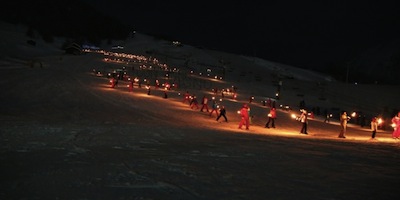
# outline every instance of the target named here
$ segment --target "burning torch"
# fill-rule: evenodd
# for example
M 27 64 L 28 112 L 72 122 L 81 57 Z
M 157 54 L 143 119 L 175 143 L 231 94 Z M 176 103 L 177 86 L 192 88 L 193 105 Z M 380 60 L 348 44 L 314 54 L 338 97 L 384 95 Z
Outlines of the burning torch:
M 254 96 L 251 96 L 249 100 L 249 104 L 250 102 L 251 104 L 254 99 Z
M 294 120 L 299 121 L 300 117 L 294 114 L 291 114 L 291 118 L 296 119 Z
M 150 95 L 151 90 L 149 85 L 146 85 L 147 93 L 147 95 Z

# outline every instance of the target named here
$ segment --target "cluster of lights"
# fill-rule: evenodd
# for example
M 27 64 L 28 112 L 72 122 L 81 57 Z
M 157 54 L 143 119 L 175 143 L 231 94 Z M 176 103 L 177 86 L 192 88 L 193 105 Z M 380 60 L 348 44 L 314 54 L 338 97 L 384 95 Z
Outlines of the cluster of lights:
M 109 51 L 100 50 L 96 50 L 86 49 L 83 51 L 87 52 L 91 52 L 100 53 L 104 55 L 105 56 L 104 61 L 123 62 L 127 62 L 128 65 L 131 62 L 146 63 L 150 63 L 156 65 L 166 71 L 170 70 L 169 69 L 167 65 L 167 64 L 160 63 L 158 59 L 153 57 L 148 58 L 142 55 L 137 55 L 125 53 L 107 52 Z M 178 71 L 177 67 L 170 71 Z
M 181 42 L 177 41 L 173 41 L 173 43 L 172 41 L 173 45 L 177 46 L 181 46 L 182 45 Z
M 282 103 L 279 107 L 283 110 L 291 110 L 291 107 L 288 105 L 282 105 Z
M 224 78 L 222 76 L 214 75 L 213 78 L 216 79 L 222 80 Z M 208 68 L 207 71 L 207 77 L 211 77 L 211 72 L 212 72 L 210 68 Z M 201 76 L 204 74 L 201 72 L 199 72 L 198 75 Z M 190 74 L 194 74 L 194 71 L 192 70 L 191 69 Z
M 123 53 L 110 52 L 102 51 L 103 55 L 107 57 L 107 61 L 116 61 L 115 59 L 110 59 L 110 57 L 115 57 L 113 58 L 119 59 L 117 61 L 123 61 L 127 60 L 129 62 L 131 61 L 136 62 L 140 62 L 151 63 L 158 64 L 158 60 L 156 59 L 146 58 L 146 57 L 142 55 L 138 55 Z
M 125 62 L 125 61 L 130 62 L 132 61 L 135 62 L 152 63 L 157 65 L 167 71 L 168 71 L 168 66 L 165 64 L 161 64 L 158 59 L 154 58 L 147 58 L 141 55 L 136 55 L 124 53 L 107 52 L 103 50 L 82 49 L 85 52 L 92 52 L 101 53 L 106 56 L 110 56 L 103 59 L 106 61 Z M 139 66 L 140 69 L 152 69 L 151 65 L 147 66 L 143 64 L 143 65 Z M 169 90 L 171 86 L 168 82 L 162 85 L 167 90 Z M 288 110 L 292 109 L 287 105 L 279 105 L 283 109 Z M 207 76 L 210 77 L 212 71 L 209 67 L 207 70 Z M 382 117 L 377 119 L 378 125 L 383 123 Z M 174 41 L 173 44 L 178 46 L 182 44 L 178 41 Z M 298 119 L 299 117 L 292 113 L 291 118 Z M 352 111 L 351 117 L 356 117 L 357 113 Z M 95 76 L 102 76 L 101 72 L 97 71 Z M 222 76 L 221 78 L 216 75 L 215 74 L 214 79 L 218 79 L 222 80 Z M 237 99 L 237 95 L 235 92 L 232 97 L 233 99 Z M 229 88 L 225 90 L 228 94 L 232 94 Z M 179 71 L 176 67 L 171 70 L 174 72 Z M 134 78 L 134 82 L 139 82 L 139 78 Z M 113 49 L 124 49 L 120 46 L 116 46 L 118 47 Z M 279 98 L 279 92 L 276 92 L 276 97 Z M 150 85 L 146 85 L 146 89 L 150 89 Z M 393 128 L 397 125 L 394 124 L 390 124 Z M 199 76 L 203 76 L 202 72 L 199 72 Z M 195 72 L 191 69 L 190 73 L 192 74 Z M 109 78 L 113 74 L 108 73 Z M 169 77 L 168 72 L 165 76 L 168 78 Z M 254 96 L 252 96 L 250 100 L 254 100 Z M 110 83 L 113 83 L 114 80 L 110 80 Z M 189 99 L 194 99 L 191 95 Z M 211 98 L 215 101 L 215 96 Z M 240 110 L 236 112 L 240 115 Z M 129 82 L 131 79 L 129 76 L 128 78 Z M 332 114 L 329 114 L 329 117 L 332 117 Z M 126 75 L 126 71 L 124 71 L 124 75 Z M 148 80 L 144 79 L 144 83 Z M 352 118 L 348 117 L 348 121 Z M 113 60 L 109 57 L 114 57 Z M 176 86 L 173 83 L 172 86 Z M 219 101 L 223 101 L 220 98 Z M 224 89 L 221 91 L 224 92 Z M 116 71 L 113 72 L 116 73 Z M 231 87 L 234 88 L 234 86 Z M 177 94 L 180 95 L 180 93 Z M 270 114 L 267 115 L 270 116 Z
M 165 83 L 161 85 L 163 86 L 165 90 L 170 90 L 171 86 L 169 83 Z
M 217 99 L 213 96 L 212 99 L 213 100 Z M 222 102 L 222 98 L 220 98 L 219 101 Z
M 152 70 L 152 66 L 151 65 L 147 66 L 143 64 L 144 65 L 140 65 L 139 68 L 139 69 L 143 70 L 147 69 Z

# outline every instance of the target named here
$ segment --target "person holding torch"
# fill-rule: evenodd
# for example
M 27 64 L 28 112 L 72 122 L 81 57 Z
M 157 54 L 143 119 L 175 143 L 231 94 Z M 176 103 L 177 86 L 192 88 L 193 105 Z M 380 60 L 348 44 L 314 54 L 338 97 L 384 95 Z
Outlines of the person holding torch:
M 373 117 L 371 121 L 371 128 L 372 132 L 371 139 L 375 139 L 376 132 L 378 128 L 378 124 L 379 124 L 377 117 Z
M 399 111 L 396 116 L 393 117 L 391 121 L 392 121 L 392 126 L 394 129 L 393 133 L 392 134 L 392 138 L 395 139 L 399 139 L 400 135 L 400 111 Z
M 248 108 L 247 104 L 243 104 L 243 106 L 239 112 L 239 113 L 241 117 L 241 122 L 240 120 L 239 127 L 237 128 L 241 129 L 244 124 L 246 126 L 246 130 L 249 130 L 249 119 Z
M 226 111 L 225 106 L 221 106 L 220 110 L 219 108 L 220 111 L 218 117 L 216 119 L 217 122 L 221 116 L 224 117 L 226 123 L 227 121 L 228 123 L 228 120 L 226 116 Z
M 300 117 L 297 119 L 302 123 L 302 127 L 300 131 L 301 134 L 308 134 L 307 129 L 308 121 L 307 117 L 308 117 L 307 111 L 304 109 L 300 110 L 302 111 Z
M 347 127 L 347 123 L 350 119 L 350 117 L 348 116 L 346 111 L 343 111 L 340 118 L 340 122 L 341 130 L 338 136 L 340 138 L 346 138 L 345 136 Z
M 212 109 L 209 115 L 211 117 L 213 113 L 214 112 L 215 112 L 217 117 L 218 117 L 219 113 L 218 114 L 218 109 L 219 107 L 216 101 L 217 100 L 213 100 Z
M 269 128 L 269 124 L 271 123 L 272 128 L 275 128 L 276 111 L 276 110 L 275 106 L 274 108 L 273 106 L 270 110 L 269 114 L 268 115 L 268 120 L 265 126 L 265 128 Z

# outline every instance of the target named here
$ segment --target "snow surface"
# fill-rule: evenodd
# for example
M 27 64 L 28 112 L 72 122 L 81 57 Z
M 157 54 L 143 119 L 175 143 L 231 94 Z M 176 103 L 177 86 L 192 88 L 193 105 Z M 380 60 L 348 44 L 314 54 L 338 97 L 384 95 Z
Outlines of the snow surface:
M 0 109 L 1 199 L 383 199 L 396 198 L 400 179 L 399 149 L 400 141 L 391 138 L 392 128 L 379 129 L 375 140 L 370 140 L 371 132 L 368 126 L 362 127 L 353 123 L 349 124 L 345 140 L 337 138 L 340 129 L 336 117 L 329 123 L 323 123 L 324 118 L 317 115 L 309 121 L 309 135 L 298 134 L 302 125 L 291 118 L 290 114 L 299 114 L 298 101 L 305 100 L 307 107 L 329 108 L 335 112 L 339 110 L 361 110 L 370 115 L 386 114 L 399 107 L 399 86 L 342 84 L 328 76 L 270 61 L 187 46 L 177 47 L 168 42 L 138 33 L 135 37 L 101 48 L 109 52 L 112 45 L 123 45 L 125 53 L 154 58 L 171 68 L 178 67 L 179 73 L 170 72 L 168 81 L 179 80 L 178 88 L 167 91 L 168 99 L 163 98 L 164 90 L 155 88 L 152 81 L 150 96 L 145 87 L 139 88 L 136 83 L 133 92 L 129 92 L 125 81 L 120 81 L 116 88 L 110 88 L 108 78 L 95 76 L 93 69 L 106 73 L 115 69 L 126 67 L 128 74 L 150 79 L 158 78 L 161 82 L 167 81 L 164 70 L 138 70 L 141 65 L 152 66 L 157 69 L 156 64 L 150 63 L 104 61 L 105 56 L 100 53 L 87 53 L 83 55 L 67 55 L 58 48 L 63 39 L 58 39 L 51 46 L 36 38 L 37 46 L 26 44 L 25 28 L 2 25 L 2 33 L 0 68 L 4 77 L 0 80 L 2 88 Z M 203 95 L 213 96 L 212 88 L 230 88 L 238 87 L 238 98 L 215 96 L 218 102 L 227 108 L 228 123 L 215 120 L 216 116 L 190 108 L 187 103 L 182 103 L 184 93 L 188 91 L 200 100 Z M 282 84 L 278 105 L 290 105 L 291 111 L 278 109 L 276 129 L 263 128 L 267 120 L 268 109 L 261 101 L 274 97 L 280 80 Z M 248 103 L 253 117 L 249 131 L 237 129 L 240 118 L 237 112 L 244 103 Z M 221 65 L 225 67 L 226 75 L 223 80 L 206 77 L 205 68 L 220 69 Z M 253 102 L 249 103 L 250 96 L 256 97 Z M 197 72 L 204 72 L 200 77 Z

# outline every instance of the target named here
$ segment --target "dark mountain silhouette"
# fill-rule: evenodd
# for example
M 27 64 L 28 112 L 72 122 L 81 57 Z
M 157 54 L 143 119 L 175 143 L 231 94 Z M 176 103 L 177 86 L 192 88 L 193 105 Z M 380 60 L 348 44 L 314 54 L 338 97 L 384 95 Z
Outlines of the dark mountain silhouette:
M 276 35 L 265 35 L 266 41 L 256 41 L 258 38 L 250 38 L 252 42 L 245 45 L 237 44 L 238 38 L 221 41 L 207 41 L 215 43 L 215 48 L 208 44 L 198 45 L 201 41 L 192 45 L 224 51 L 222 45 L 227 49 L 238 49 L 255 48 L 251 56 L 257 57 L 292 65 L 329 74 L 338 80 L 348 82 L 388 84 L 398 84 L 395 74 L 399 73 L 400 54 L 399 45 L 399 39 L 391 39 L 396 32 L 395 22 L 386 22 L 381 19 L 370 23 L 377 30 L 371 35 L 355 35 L 354 30 L 362 29 L 367 22 L 350 24 L 346 23 L 345 29 L 337 31 L 342 35 L 349 35 L 343 40 L 334 40 L 327 43 L 326 33 L 333 28 L 329 26 L 323 35 L 315 34 L 310 30 L 304 35 L 298 35 L 298 38 L 285 37 L 287 41 L 282 44 L 272 42 L 282 40 Z M 48 0 L 28 1 L 17 0 L 4 2 L 0 9 L 0 19 L 8 23 L 28 25 L 27 34 L 33 36 L 34 31 L 38 32 L 45 41 L 52 42 L 55 35 L 73 39 L 73 42 L 80 43 L 88 42 L 98 44 L 105 39 L 109 41 L 127 38 L 132 30 L 127 23 L 117 16 L 113 16 L 113 12 L 107 12 L 86 1 L 78 0 L 68 0 L 54 1 Z M 288 49 L 292 48 L 294 39 L 300 45 L 321 47 L 319 52 L 302 50 L 303 53 L 289 55 Z M 185 38 L 161 33 L 157 34 L 153 33 L 154 36 L 165 39 L 172 38 L 185 42 Z M 378 30 L 385 29 L 393 25 L 393 30 L 389 38 L 385 38 Z M 143 14 L 143 20 L 137 18 L 136 23 L 148 20 L 156 20 L 157 16 L 150 19 Z M 356 46 L 345 46 L 357 37 Z M 307 30 L 298 23 L 289 25 L 298 27 Z M 330 48 L 332 42 L 338 44 L 334 49 Z M 346 22 L 348 18 L 344 18 L 340 21 Z M 193 38 L 191 33 L 185 37 Z M 305 59 L 305 54 L 311 57 Z M 104 6 L 106 2 L 99 2 Z M 294 60 L 301 60 L 297 64 Z M 198 33 L 203 31 L 195 29 Z M 141 32 L 147 32 L 144 30 L 137 30 Z M 322 19 L 315 22 L 321 23 Z M 239 37 L 247 37 L 245 34 Z M 272 49 L 274 45 L 279 47 Z M 324 62 L 328 64 L 316 64 Z M 154 22 L 149 24 L 158 24 Z
M 0 18 L 2 21 L 14 24 L 22 24 L 28 26 L 27 34 L 31 34 L 36 30 L 44 40 L 48 42 L 52 42 L 54 36 L 61 36 L 74 39 L 78 42 L 87 41 L 93 43 L 98 43 L 105 38 L 109 40 L 126 38 L 129 34 L 129 29 L 117 20 L 100 12 L 96 11 L 93 7 L 79 0 L 66 0 L 54 1 L 48 0 L 28 1 L 17 0 L 4 2 L 0 10 Z

